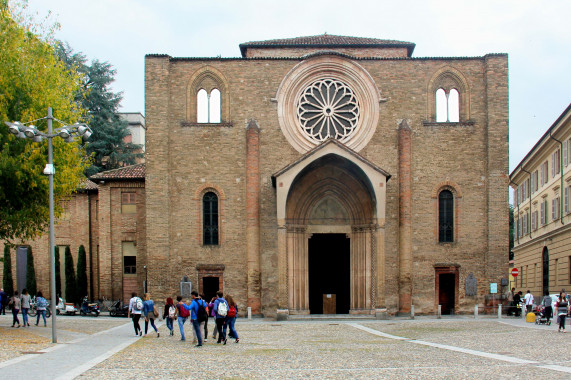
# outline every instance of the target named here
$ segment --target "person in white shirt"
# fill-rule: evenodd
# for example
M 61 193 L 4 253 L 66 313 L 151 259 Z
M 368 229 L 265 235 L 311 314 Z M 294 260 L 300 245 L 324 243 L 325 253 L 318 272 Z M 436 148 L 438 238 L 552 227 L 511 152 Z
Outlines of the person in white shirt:
M 132 298 L 130 299 L 128 313 L 128 318 L 132 317 L 134 327 L 135 331 L 135 336 L 142 336 L 142 331 L 139 322 L 143 309 L 143 304 L 142 300 L 138 297 L 136 292 L 132 292 Z
M 527 290 L 527 292 L 524 298 L 526 307 L 528 313 L 531 312 L 534 301 L 534 297 L 533 296 L 530 292 L 530 290 Z

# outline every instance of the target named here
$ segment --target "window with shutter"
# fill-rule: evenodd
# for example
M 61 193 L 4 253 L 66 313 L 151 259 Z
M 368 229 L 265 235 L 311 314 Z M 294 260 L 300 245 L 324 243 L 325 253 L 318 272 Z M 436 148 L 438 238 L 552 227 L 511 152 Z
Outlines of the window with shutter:
M 568 147 L 567 143 L 563 143 L 563 162 L 565 167 L 567 167 L 568 163 Z
M 531 229 L 532 231 L 536 230 L 537 216 L 537 212 L 533 212 L 531 215 Z
M 528 214 L 526 213 L 523 218 L 523 235 L 526 235 L 528 232 Z
M 546 201 L 545 201 L 541 203 L 540 208 L 540 224 L 543 225 L 545 224 L 546 206 Z
M 564 191 L 564 213 L 567 214 L 569 213 L 569 187 L 566 187 Z

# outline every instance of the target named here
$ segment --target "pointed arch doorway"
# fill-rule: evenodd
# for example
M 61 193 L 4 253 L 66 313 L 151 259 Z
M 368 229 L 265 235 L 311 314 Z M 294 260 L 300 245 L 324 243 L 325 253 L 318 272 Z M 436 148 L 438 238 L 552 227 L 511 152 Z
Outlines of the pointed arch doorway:
M 326 307 L 338 314 L 373 314 L 376 305 L 385 301 L 382 293 L 384 286 L 384 208 L 386 179 L 391 176 L 334 140 L 330 140 L 296 162 L 274 175 L 277 192 L 278 216 L 278 259 L 280 282 L 280 308 L 287 308 L 289 314 L 323 314 Z M 328 301 L 334 294 L 335 300 L 334 305 L 327 305 Z M 373 183 L 377 183 L 378 189 L 374 188 Z

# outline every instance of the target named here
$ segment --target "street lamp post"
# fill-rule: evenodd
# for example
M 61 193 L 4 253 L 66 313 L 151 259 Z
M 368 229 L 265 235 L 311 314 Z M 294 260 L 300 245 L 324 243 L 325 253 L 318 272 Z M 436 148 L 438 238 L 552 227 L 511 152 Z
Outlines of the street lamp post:
M 52 139 L 58 135 L 67 142 L 72 142 L 75 137 L 81 137 L 84 142 L 90 137 L 92 133 L 91 129 L 84 124 L 77 123 L 72 125 L 68 125 L 52 117 L 52 108 L 49 106 L 47 116 L 39 120 L 46 119 L 48 124 L 48 133 L 46 134 L 37 129 L 33 124 L 28 126 L 19 122 L 4 122 L 9 128 L 9 132 L 20 138 L 26 138 L 31 139 L 35 142 L 42 142 L 44 138 L 48 140 L 48 163 L 44 169 L 43 173 L 49 177 L 49 214 L 50 218 L 49 225 L 50 268 L 51 272 L 50 283 L 52 326 L 52 342 L 57 344 L 56 313 L 57 296 L 56 293 L 55 262 L 55 249 L 54 244 L 55 240 L 54 223 L 54 200 L 53 187 L 54 189 L 53 177 L 55 173 L 55 169 L 53 165 L 53 146 Z M 57 129 L 54 135 L 52 123 L 54 119 L 64 126 Z

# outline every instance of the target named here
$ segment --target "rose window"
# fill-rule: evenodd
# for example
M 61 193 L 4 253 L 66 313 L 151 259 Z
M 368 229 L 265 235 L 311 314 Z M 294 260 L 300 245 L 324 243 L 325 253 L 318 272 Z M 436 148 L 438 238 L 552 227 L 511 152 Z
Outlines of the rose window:
M 297 117 L 303 132 L 312 140 L 316 142 L 321 142 L 331 137 L 342 140 L 350 135 L 355 129 L 359 120 L 359 103 L 353 91 L 344 83 L 338 80 L 332 79 L 322 79 L 313 83 L 303 92 L 298 101 L 297 108 Z

